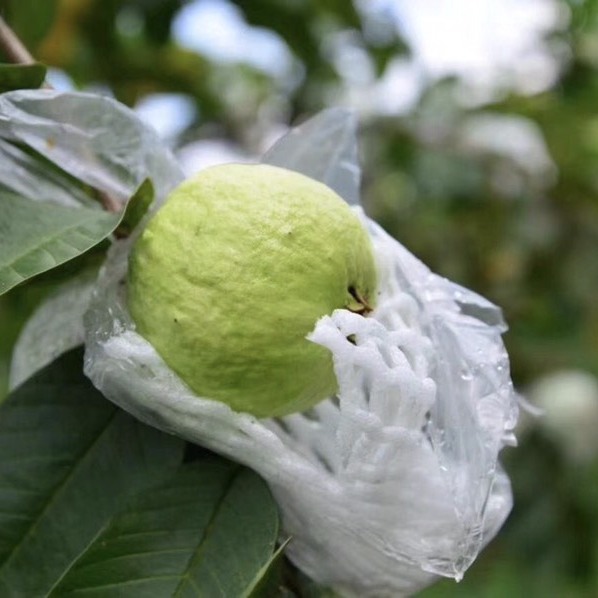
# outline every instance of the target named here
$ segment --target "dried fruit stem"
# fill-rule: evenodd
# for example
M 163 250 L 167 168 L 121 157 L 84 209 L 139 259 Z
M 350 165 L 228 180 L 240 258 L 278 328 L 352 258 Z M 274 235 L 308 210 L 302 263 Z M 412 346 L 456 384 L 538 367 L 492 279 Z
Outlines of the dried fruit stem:
M 364 316 L 373 311 L 373 307 L 369 304 L 367 299 L 352 285 L 348 290 L 350 294 L 361 306 L 359 309 L 349 309 L 353 312 Z

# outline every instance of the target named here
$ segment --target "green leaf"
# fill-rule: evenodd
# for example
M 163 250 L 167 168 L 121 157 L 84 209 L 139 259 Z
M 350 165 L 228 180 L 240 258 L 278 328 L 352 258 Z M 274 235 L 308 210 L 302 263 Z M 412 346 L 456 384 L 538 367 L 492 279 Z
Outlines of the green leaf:
M 284 552 L 292 538 L 289 537 L 280 545 L 272 557 L 258 573 L 252 584 L 244 595 L 244 598 L 268 598 L 279 595 L 282 587 L 282 580 L 284 560 Z
M 114 517 L 133 496 L 160 482 L 181 462 L 183 446 L 181 441 L 140 423 L 105 400 L 82 373 L 82 352 L 78 349 L 66 354 L 17 389 L 0 407 L 0 568 L 0 596 L 49 596 L 77 560 L 109 526 Z
M 81 593 L 92 596 L 214 596 L 248 596 L 268 573 L 283 549 L 273 556 L 279 526 L 277 508 L 265 483 L 252 471 L 211 455 L 181 466 L 184 442 L 138 422 L 105 400 L 82 373 L 82 356 L 80 348 L 65 355 L 14 391 L 0 408 L 0 596 L 59 596 Z
M 87 550 L 64 577 L 51 596 L 81 594 L 88 596 L 174 596 L 239 597 L 244 595 L 271 560 L 278 532 L 278 521 L 276 507 L 264 482 L 252 471 L 218 458 L 210 457 L 184 466 L 173 478 L 136 499 L 113 521 Z
M 118 236 L 128 236 L 145 216 L 155 197 L 155 191 L 152 183 L 150 179 L 144 180 L 126 206 L 125 212 L 116 232 Z
M 4 64 L 0 64 L 0 93 L 21 89 L 28 89 L 39 88 L 44 81 L 46 74 L 46 67 L 38 63 L 36 64 L 22 65 Z
M 87 208 L 69 208 L 46 202 L 37 202 L 7 193 L 0 193 L 0 295 L 28 278 L 59 265 L 83 253 L 101 241 L 113 231 L 120 219 L 120 215 Z

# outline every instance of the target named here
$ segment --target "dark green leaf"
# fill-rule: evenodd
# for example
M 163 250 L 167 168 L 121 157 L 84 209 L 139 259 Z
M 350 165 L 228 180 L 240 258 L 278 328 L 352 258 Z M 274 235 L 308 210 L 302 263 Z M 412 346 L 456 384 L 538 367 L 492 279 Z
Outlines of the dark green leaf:
M 0 193 L 0 293 L 3 293 L 30 277 L 55 267 L 83 253 L 101 241 L 113 231 L 120 219 L 120 215 L 86 208 L 69 208 L 46 202 L 37 202 L 7 193 Z
M 273 598 L 274 595 L 277 598 L 340 598 L 339 593 L 329 587 L 321 585 L 316 582 L 301 571 L 288 559 L 283 559 L 282 564 L 282 585 L 278 587 L 277 593 L 263 596 L 263 598 Z M 262 598 L 261 594 L 258 598 Z
M 219 458 L 211 457 L 184 466 L 173 478 L 136 499 L 113 521 L 84 553 L 55 589 L 51 596 L 59 596 L 83 593 L 87 596 L 102 597 L 120 596 L 151 597 L 183 596 L 230 597 L 244 596 L 271 560 L 278 530 L 277 510 L 265 483 L 251 471 Z
M 155 196 L 154 188 L 150 179 L 145 179 L 128 203 L 123 218 L 117 230 L 117 236 L 128 236 L 144 217 L 153 201 Z
M 284 551 L 292 538 L 287 538 L 278 548 L 267 564 L 258 573 L 252 585 L 248 590 L 246 594 L 247 598 L 270 598 L 274 596 L 278 596 L 282 587 L 282 573 L 284 561 Z
M 277 508 L 265 483 L 251 471 L 217 457 L 207 456 L 179 468 L 184 446 L 181 441 L 137 422 L 105 400 L 82 374 L 81 350 L 71 351 L 17 389 L 0 408 L 0 596 L 61 596 L 79 592 L 94 596 L 248 596 L 270 572 L 282 549 L 273 557 L 278 531 Z
M 181 462 L 183 446 L 181 441 L 140 423 L 105 400 L 82 373 L 82 350 L 74 350 L 47 367 L 13 392 L 0 408 L 0 569 L 0 596 L 48 596 L 98 536 L 108 529 L 113 518 L 133 496 L 160 482 Z
M 20 65 L 6 64 L 0 64 L 0 93 L 21 89 L 26 89 L 39 88 L 44 81 L 46 74 L 46 67 L 41 64 Z

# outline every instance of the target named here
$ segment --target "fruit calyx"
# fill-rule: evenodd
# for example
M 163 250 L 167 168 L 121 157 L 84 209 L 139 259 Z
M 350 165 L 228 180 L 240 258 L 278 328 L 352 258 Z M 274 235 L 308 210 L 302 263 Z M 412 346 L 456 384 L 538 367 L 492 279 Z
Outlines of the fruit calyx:
M 369 303 L 367 298 L 361 294 L 359 290 L 352 285 L 347 288 L 349 294 L 352 298 L 352 302 L 351 300 L 346 307 L 346 309 L 354 313 L 361 315 L 365 317 L 366 316 L 373 311 L 373 307 Z

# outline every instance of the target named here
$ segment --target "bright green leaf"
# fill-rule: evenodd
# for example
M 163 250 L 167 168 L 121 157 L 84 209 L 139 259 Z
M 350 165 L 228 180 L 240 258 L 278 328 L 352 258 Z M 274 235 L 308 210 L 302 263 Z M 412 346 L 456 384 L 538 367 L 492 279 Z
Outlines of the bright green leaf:
M 0 93 L 20 89 L 26 89 L 39 88 L 44 81 L 46 74 L 46 67 L 41 64 L 18 65 L 8 64 L 0 64 Z
M 154 198 L 154 189 L 150 180 L 146 179 L 132 197 L 124 211 L 117 214 L 83 207 L 72 208 L 59 205 L 50 201 L 35 201 L 0 190 L 0 295 L 20 283 L 36 275 L 56 267 L 84 253 L 110 235 L 118 227 L 121 236 L 126 236 L 140 221 Z
M 110 234 L 118 223 L 120 216 L 93 209 L 81 208 L 69 208 L 46 202 L 37 202 L 3 192 L 0 196 L 0 294 L 5 292 L 28 278 L 57 266 L 85 252 Z

